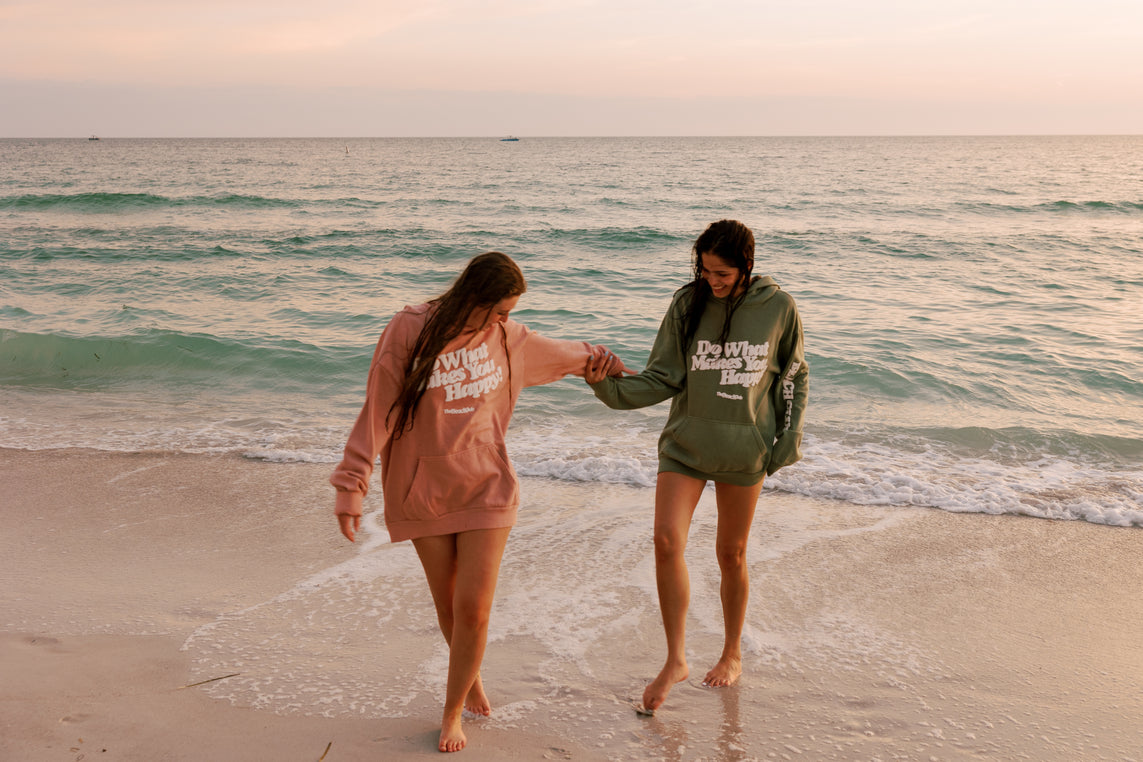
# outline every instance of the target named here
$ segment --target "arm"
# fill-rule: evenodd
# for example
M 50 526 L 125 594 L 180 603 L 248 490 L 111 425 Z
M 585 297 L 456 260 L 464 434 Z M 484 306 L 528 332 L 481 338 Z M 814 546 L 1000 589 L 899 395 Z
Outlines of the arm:
M 678 311 L 677 298 L 662 321 L 648 360 L 647 366 L 642 372 L 626 378 L 611 376 L 596 380 L 598 374 L 592 374 L 588 379 L 596 396 L 608 406 L 615 409 L 632 409 L 652 405 L 672 397 L 682 390 L 686 382 L 687 366 L 681 333 L 681 322 Z
M 633 374 L 619 358 L 602 345 L 591 346 L 585 342 L 552 339 L 525 328 L 523 386 L 541 385 L 557 380 L 567 375 L 582 376 L 590 382 L 609 375 Z
M 403 341 L 398 340 L 399 329 L 394 327 L 395 318 L 383 332 L 374 353 L 369 375 L 365 402 L 347 440 L 342 460 L 328 480 L 337 489 L 335 509 L 343 533 L 352 541 L 354 532 L 359 526 L 363 500 L 368 491 L 376 457 L 388 441 L 392 433 L 389 428 L 388 415 L 401 383 L 396 370 L 403 367 L 406 351 Z
M 567 375 L 584 376 L 592 359 L 601 353 L 602 347 L 594 347 L 586 342 L 554 339 L 525 328 L 526 333 L 523 345 L 523 387 L 547 384 L 560 379 Z
M 772 474 L 781 468 L 801 459 L 800 450 L 808 392 L 808 366 L 804 357 L 803 334 L 801 322 L 795 307 L 791 306 L 790 316 L 779 347 L 781 368 L 781 375 L 771 392 L 778 428 L 770 461 L 766 473 Z

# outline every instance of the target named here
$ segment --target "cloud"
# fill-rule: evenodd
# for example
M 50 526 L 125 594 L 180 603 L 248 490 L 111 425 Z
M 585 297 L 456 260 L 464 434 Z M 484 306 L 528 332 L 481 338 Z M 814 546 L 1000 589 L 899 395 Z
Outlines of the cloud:
M 280 64 L 294 54 L 330 53 L 391 33 L 405 25 L 428 19 L 440 10 L 439 3 L 422 0 L 388 0 L 383 3 L 364 0 L 327 0 L 317 3 L 294 0 L 266 0 L 171 2 L 141 2 L 137 0 L 111 0 L 99 3 L 70 0 L 43 0 L 5 6 L 0 13 L 0 76 L 59 79 L 104 79 L 113 81 L 176 82 L 238 80 L 254 75 L 255 80 L 270 61 Z
M 1109 102 L 1143 89 L 1143 51 L 1132 32 L 1143 26 L 1143 4 L 1135 0 L 1090 0 L 1082 9 L 1064 0 L 951 0 L 938 4 L 885 0 L 805 0 L 795 3 L 766 0 L 388 0 L 74 0 L 10 0 L 0 7 L 0 77 L 11 81 L 202 89 L 279 88 L 312 91 L 323 88 L 359 88 L 362 92 L 510 94 L 587 99 L 729 99 L 810 98 L 975 103 L 1039 102 L 1049 97 L 1074 109 L 1094 101 Z M 703 114 L 714 131 L 722 114 Z

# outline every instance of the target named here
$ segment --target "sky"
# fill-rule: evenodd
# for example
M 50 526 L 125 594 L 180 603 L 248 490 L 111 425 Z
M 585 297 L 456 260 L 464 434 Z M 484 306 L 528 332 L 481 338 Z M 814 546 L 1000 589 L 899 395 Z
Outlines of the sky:
M 1143 134 L 1143 0 L 783 0 L 141 0 L 0 0 L 0 137 L 153 137 L 392 136 L 1128 134 Z

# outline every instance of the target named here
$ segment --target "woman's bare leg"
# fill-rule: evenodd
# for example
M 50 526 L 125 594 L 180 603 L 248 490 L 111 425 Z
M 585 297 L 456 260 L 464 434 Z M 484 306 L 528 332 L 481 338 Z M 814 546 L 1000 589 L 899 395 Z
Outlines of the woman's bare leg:
M 419 538 L 414 543 L 428 579 L 443 631 L 451 616 L 451 637 L 446 636 L 450 647 L 449 669 L 441 733 L 438 748 L 443 752 L 460 751 L 468 742 L 461 728 L 461 717 L 466 701 L 479 683 L 479 670 L 486 644 L 489 617 L 501 559 L 510 529 L 504 528 L 463 532 L 455 535 Z M 451 597 L 451 606 L 445 605 Z
M 757 501 L 762 487 L 761 483 L 746 487 L 719 483 L 715 484 L 718 515 L 716 552 L 721 574 L 720 592 L 723 610 L 725 634 L 724 648 L 720 659 L 704 678 L 703 685 L 715 687 L 724 687 L 734 684 L 742 673 L 741 642 L 749 593 L 749 576 L 746 561 L 746 550 Z
M 684 556 L 691 520 L 706 482 L 673 472 L 659 472 L 657 481 L 654 532 L 656 579 L 662 619 L 666 636 L 668 653 L 665 664 L 659 674 L 646 688 L 643 695 L 643 707 L 653 711 L 663 704 L 674 685 L 688 677 L 689 669 L 685 654 L 685 626 L 690 594 L 689 577 Z
M 414 540 L 414 546 L 420 542 L 431 559 L 431 564 L 426 564 L 424 554 L 421 558 L 433 597 L 440 629 L 447 643 L 451 646 L 453 627 L 453 608 L 456 577 L 456 559 L 455 555 L 456 535 L 445 535 Z M 492 712 L 490 702 L 484 691 L 479 671 L 477 677 L 465 701 L 464 708 L 475 714 L 487 716 Z M 419 545 L 417 553 L 421 553 Z

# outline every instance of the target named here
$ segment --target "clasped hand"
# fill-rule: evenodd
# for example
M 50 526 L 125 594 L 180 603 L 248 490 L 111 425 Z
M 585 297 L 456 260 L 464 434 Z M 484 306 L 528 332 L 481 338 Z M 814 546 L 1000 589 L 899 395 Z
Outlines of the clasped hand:
M 587 359 L 584 376 L 585 381 L 590 384 L 598 382 L 609 376 L 619 377 L 626 373 L 632 375 L 636 372 L 629 370 L 618 357 L 604 346 L 598 345 L 593 348 L 592 354 Z

